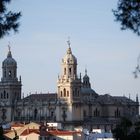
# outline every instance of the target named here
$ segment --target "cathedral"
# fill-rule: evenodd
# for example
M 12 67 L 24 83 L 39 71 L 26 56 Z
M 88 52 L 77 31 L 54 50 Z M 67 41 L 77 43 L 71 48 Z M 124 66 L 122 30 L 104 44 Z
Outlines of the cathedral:
M 56 122 L 61 123 L 64 129 L 73 129 L 76 127 L 80 127 L 85 128 L 83 127 L 94 128 L 101 128 L 107 130 L 112 129 L 117 122 L 121 117 L 127 117 L 133 119 L 139 115 L 139 105 L 138 94 L 135 101 L 131 99 L 124 96 L 112 96 L 108 94 L 100 95 L 93 90 L 90 83 L 90 79 L 87 73 L 87 70 L 85 70 L 85 74 L 83 77 L 77 75 L 77 58 L 73 54 L 69 43 L 69 45 L 65 55 L 62 59 L 61 64 L 61 73 L 57 80 L 57 93 L 49 93 L 35 94 L 31 94 L 26 97 L 21 97 L 22 89 L 22 84 L 21 77 L 17 78 L 17 61 L 13 58 L 10 47 L 8 51 L 7 57 L 2 63 L 2 75 L 0 83 L 0 123 L 5 123 L 14 121 L 15 122 L 32 122 L 30 121 L 39 122 Z

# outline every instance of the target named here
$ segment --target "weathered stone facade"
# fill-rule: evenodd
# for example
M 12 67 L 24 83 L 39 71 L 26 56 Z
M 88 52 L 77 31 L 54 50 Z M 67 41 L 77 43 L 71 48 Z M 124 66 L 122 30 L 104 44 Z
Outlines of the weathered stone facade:
M 136 98 L 136 102 L 124 96 L 112 96 L 107 94 L 103 95 L 98 94 L 91 88 L 90 79 L 87 74 L 87 70 L 85 71 L 85 75 L 83 78 L 77 75 L 77 59 L 72 53 L 70 46 L 69 46 L 65 56 L 62 60 L 62 72 L 57 81 L 57 89 L 58 89 L 57 93 L 53 93 L 31 94 L 25 98 L 21 98 L 21 89 L 22 85 L 21 78 L 17 79 L 17 65 L 16 61 L 12 57 L 10 49 L 8 52 L 7 58 L 3 61 L 2 66 L 2 76 L 0 84 L 0 122 L 21 121 L 23 122 L 28 121 L 54 121 L 61 122 L 65 128 L 72 128 L 72 129 L 76 126 L 80 126 L 94 128 L 98 128 L 111 129 L 116 122 L 117 122 L 120 117 L 125 117 L 134 118 L 139 115 L 139 106 L 138 95 Z

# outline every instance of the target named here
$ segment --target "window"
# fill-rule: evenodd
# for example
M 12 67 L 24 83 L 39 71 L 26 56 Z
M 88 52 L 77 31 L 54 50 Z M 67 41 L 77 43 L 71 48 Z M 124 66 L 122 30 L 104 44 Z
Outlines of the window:
M 64 75 L 66 75 L 66 68 L 64 68 Z
M 94 116 L 97 117 L 101 116 L 100 115 L 100 111 L 96 108 L 94 112 Z
M 61 92 L 61 98 L 63 95 L 62 90 Z
M 4 99 L 6 99 L 6 91 L 4 89 Z
M 67 97 L 69 97 L 69 91 L 67 91 Z
M 120 110 L 118 108 L 116 109 L 114 115 L 115 113 L 115 117 L 120 117 Z
M 34 119 L 38 118 L 37 117 L 37 114 L 38 112 L 36 108 L 35 107 L 34 114 Z
M 11 77 L 11 71 L 9 71 L 9 77 Z
M 51 112 L 51 117 L 55 116 L 54 115 L 54 112 L 52 110 Z
M 69 73 L 71 76 L 71 68 L 69 68 Z
M 66 89 L 64 87 L 64 97 L 66 97 Z

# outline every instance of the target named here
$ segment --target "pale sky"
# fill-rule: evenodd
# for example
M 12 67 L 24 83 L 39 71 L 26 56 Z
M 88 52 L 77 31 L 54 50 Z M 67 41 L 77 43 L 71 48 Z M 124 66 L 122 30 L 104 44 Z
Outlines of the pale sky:
M 87 68 L 92 87 L 98 94 L 124 95 L 129 96 L 131 93 L 131 98 L 135 99 L 136 94 L 140 94 L 140 78 L 135 79 L 132 73 L 135 68 L 138 56 L 140 52 L 140 38 L 130 31 L 121 31 L 119 23 L 114 22 L 114 17 L 111 9 L 116 9 L 117 1 L 119 0 L 106 0 L 108 1 L 101 0 L 54 0 L 15 0 L 8 6 L 12 9 L 23 12 L 20 21 L 21 25 L 18 34 L 13 34 L 0 40 L 1 44 L 0 51 L 0 64 L 6 58 L 8 41 L 10 41 L 13 58 L 18 62 L 18 76 L 21 75 L 23 84 L 22 91 L 26 96 L 29 92 L 34 93 L 37 91 L 38 93 L 43 92 L 45 93 L 50 92 L 57 92 L 57 78 L 61 71 L 61 60 L 65 54 L 68 47 L 67 42 L 68 36 L 70 36 L 72 52 L 78 58 L 78 73 L 82 73 L 84 75 L 85 68 Z M 2 74 L 0 69 L 0 71 L 0 77 Z

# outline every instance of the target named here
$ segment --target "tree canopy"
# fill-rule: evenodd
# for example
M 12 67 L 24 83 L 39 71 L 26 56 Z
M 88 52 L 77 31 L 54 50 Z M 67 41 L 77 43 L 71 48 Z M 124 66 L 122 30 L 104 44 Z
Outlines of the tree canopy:
M 16 12 L 8 11 L 7 8 L 7 4 L 8 4 L 12 1 L 10 0 L 0 0 L 0 38 L 3 38 L 4 36 L 9 34 L 12 29 L 15 33 L 16 32 L 18 31 L 19 24 L 18 20 L 21 16 L 21 12 L 17 12 L 16 14 Z
M 116 19 L 116 21 L 120 22 L 121 24 L 121 29 L 124 30 L 129 29 L 131 30 L 139 36 L 140 36 L 140 0 L 119 0 L 118 2 L 117 9 L 115 10 L 113 10 L 114 15 Z
M 122 118 L 121 121 L 112 132 L 113 132 L 113 134 L 116 139 L 117 140 L 140 140 L 140 121 L 137 121 L 133 124 L 130 120 L 126 118 Z
M 4 133 L 3 128 L 0 124 L 0 140 L 5 140 L 5 139 L 3 135 Z

